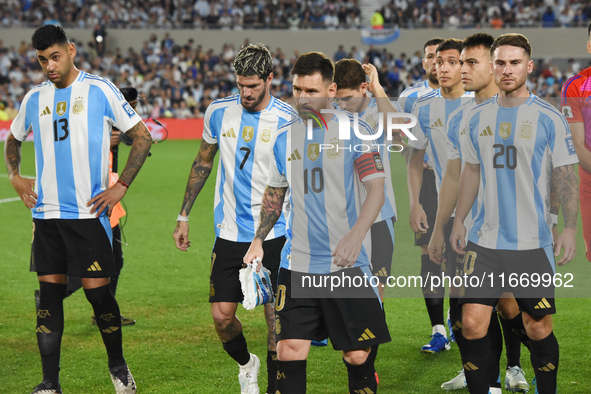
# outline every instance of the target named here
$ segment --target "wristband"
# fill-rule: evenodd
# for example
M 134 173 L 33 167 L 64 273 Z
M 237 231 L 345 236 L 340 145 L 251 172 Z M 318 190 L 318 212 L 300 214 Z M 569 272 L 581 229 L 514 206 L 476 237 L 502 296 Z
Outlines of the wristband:
M 182 216 L 180 213 L 177 218 L 177 221 L 183 222 L 187 222 L 189 221 L 189 217 L 187 216 Z
M 126 187 L 127 188 L 129 188 L 129 185 L 124 182 L 120 179 L 118 179 L 117 183 L 119 183 Z
M 559 224 L 558 223 L 558 215 L 556 214 L 550 214 L 552 220 L 552 224 L 555 225 Z

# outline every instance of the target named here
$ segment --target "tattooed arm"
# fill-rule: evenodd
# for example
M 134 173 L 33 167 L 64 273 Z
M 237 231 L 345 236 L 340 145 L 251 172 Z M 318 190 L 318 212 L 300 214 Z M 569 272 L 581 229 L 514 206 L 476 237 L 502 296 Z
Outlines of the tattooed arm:
M 180 214 L 182 216 L 188 217 L 196 198 L 202 189 L 212 170 L 215 156 L 219 148 L 218 144 L 210 144 L 202 139 L 199 151 L 192 165 L 188 180 Z M 177 225 L 174 231 L 173 236 L 176 246 L 179 250 L 186 251 L 190 244 L 188 237 L 189 227 L 187 221 L 177 221 Z
M 12 134 L 9 134 L 5 143 L 5 162 L 7 169 L 10 182 L 13 187 L 25 205 L 26 206 L 31 209 L 35 206 L 37 199 L 37 195 L 34 191 L 34 186 L 35 180 L 23 178 L 20 174 L 21 152 L 21 141 L 16 140 Z
M 260 258 L 262 262 L 263 255 L 263 248 L 262 246 L 265 239 L 277 222 L 281 214 L 287 187 L 273 187 L 267 186 L 264 192 L 260 215 L 260 222 L 253 241 L 242 261 L 246 264 L 251 262 L 255 259 Z
M 109 217 L 113 208 L 124 196 L 128 187 L 133 181 L 138 173 L 148 155 L 152 141 L 150 133 L 144 123 L 140 121 L 125 133 L 133 140 L 133 142 L 127 162 L 117 183 L 103 192 L 99 194 L 89 201 L 87 206 L 94 205 L 90 212 L 95 213 L 98 218 L 104 209 L 108 208 Z
M 559 255 L 561 249 L 564 249 L 563 257 L 556 263 L 563 266 L 573 259 L 576 253 L 576 237 L 579 199 L 578 183 L 573 164 L 554 168 L 553 175 L 557 180 L 557 193 L 559 197 L 564 219 L 564 229 L 558 238 L 555 248 L 555 256 Z
M 555 246 L 558 238 L 557 221 L 557 217 L 559 213 L 560 209 L 560 199 L 558 193 L 558 172 L 553 170 L 552 173 L 551 185 L 550 204 L 550 213 L 552 217 L 552 225 L 551 229 L 554 242 Z

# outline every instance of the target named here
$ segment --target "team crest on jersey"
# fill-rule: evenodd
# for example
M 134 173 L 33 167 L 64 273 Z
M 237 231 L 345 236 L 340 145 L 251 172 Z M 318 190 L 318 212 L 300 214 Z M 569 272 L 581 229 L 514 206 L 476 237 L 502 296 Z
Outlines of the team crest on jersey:
M 268 144 L 271 142 L 272 136 L 272 130 L 269 126 L 268 128 L 264 128 L 262 131 L 261 138 L 261 142 L 264 144 Z
M 511 136 L 512 130 L 512 126 L 510 122 L 501 122 L 499 128 L 499 135 L 505 140 Z
M 340 156 L 340 147 L 342 150 L 342 147 L 339 139 L 338 138 L 334 138 L 329 141 L 332 146 L 333 147 L 328 150 L 327 151 L 327 157 L 330 159 L 338 159 Z
M 318 159 L 319 155 L 319 144 L 317 143 L 312 143 L 308 145 L 307 154 L 309 159 L 313 161 L 315 161 Z
M 72 111 L 75 114 L 80 114 L 84 113 L 85 106 L 84 105 L 84 101 L 82 97 L 77 97 L 74 102 L 73 108 Z
M 377 121 L 376 117 L 372 115 L 373 116 L 368 116 L 364 119 L 368 124 L 372 130 L 375 130 L 377 125 Z
M 67 102 L 65 101 L 61 101 L 56 104 L 56 108 L 55 112 L 60 116 L 63 116 L 67 111 Z
M 254 133 L 254 128 L 250 126 L 245 126 L 242 131 L 242 137 L 244 141 L 248 143 L 249 142 L 253 139 Z
M 533 128 L 532 123 L 528 121 L 524 121 L 521 125 L 521 127 L 519 130 L 518 134 L 519 138 L 525 141 L 528 141 L 532 139 L 533 133 Z

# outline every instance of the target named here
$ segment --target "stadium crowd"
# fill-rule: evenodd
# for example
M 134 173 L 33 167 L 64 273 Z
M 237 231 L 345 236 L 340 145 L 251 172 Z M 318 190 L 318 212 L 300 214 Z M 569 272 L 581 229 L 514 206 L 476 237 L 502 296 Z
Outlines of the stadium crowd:
M 59 23 L 68 27 L 93 28 L 99 23 L 105 27 L 132 28 L 141 28 L 157 26 L 163 28 L 214 28 L 231 29 L 254 28 L 285 28 L 296 29 L 319 28 L 360 28 L 362 18 L 359 0 L 199 0 L 114 0 L 108 3 L 92 0 L 6 0 L 0 12 L 0 20 L 3 27 L 37 26 L 44 23 Z M 570 0 L 494 0 L 490 1 L 472 0 L 465 1 L 453 0 L 390 0 L 389 4 L 380 9 L 387 25 L 397 25 L 408 28 L 419 27 L 443 27 L 452 28 L 475 27 L 542 26 L 546 27 L 571 26 L 583 26 L 591 16 L 591 2 Z
M 156 33 L 152 33 L 141 49 L 130 48 L 126 50 L 117 48 L 100 57 L 92 41 L 86 44 L 76 42 L 78 52 L 77 63 L 84 70 L 108 78 L 120 87 L 131 86 L 136 87 L 145 99 L 137 108 L 141 116 L 185 118 L 201 117 L 210 103 L 215 99 L 238 93 L 232 63 L 237 51 L 234 45 L 228 43 L 219 51 L 197 45 L 190 39 L 184 43 L 176 43 L 167 32 L 159 38 Z M 24 42 L 17 48 L 6 48 L 0 39 L 0 120 L 7 120 L 15 117 L 25 93 L 32 87 L 44 81 L 45 77 L 39 65 L 34 51 L 30 44 Z M 380 81 L 390 97 L 396 97 L 407 87 L 425 78 L 421 63 L 422 55 L 420 50 L 410 55 L 403 53 L 396 54 L 386 48 L 378 49 L 370 46 L 367 51 L 355 46 L 348 49 L 341 45 L 332 56 L 335 61 L 345 58 L 354 58 L 363 63 L 373 63 L 379 71 Z M 541 60 L 536 61 L 535 68 L 528 81 L 528 89 L 542 97 L 558 98 L 563 83 L 586 66 L 571 58 L 566 69 L 560 69 L 549 61 Z M 275 67 L 272 94 L 288 102 L 291 95 L 291 68 L 298 56 L 298 52 L 291 54 L 285 53 L 278 47 L 272 50 Z

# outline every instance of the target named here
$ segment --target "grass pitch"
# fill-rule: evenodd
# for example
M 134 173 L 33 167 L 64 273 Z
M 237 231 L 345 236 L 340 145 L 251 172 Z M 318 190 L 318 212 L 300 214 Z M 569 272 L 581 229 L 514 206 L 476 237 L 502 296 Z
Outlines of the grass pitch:
M 182 200 L 189 170 L 199 146 L 199 141 L 169 141 L 152 147 L 153 152 L 125 198 L 128 215 L 123 231 L 128 245 L 124 246 L 125 266 L 121 274 L 117 296 L 123 315 L 137 319 L 137 325 L 124 328 L 124 353 L 141 393 L 239 393 L 236 364 L 225 353 L 214 331 L 207 300 L 211 248 L 214 240 L 213 221 L 213 190 L 215 182 L 213 174 L 192 209 L 190 237 L 193 245 L 187 253 L 178 251 L 171 236 Z M 36 341 L 33 290 L 38 288 L 35 275 L 28 272 L 31 235 L 31 213 L 18 201 L 4 201 L 17 196 L 7 180 L 5 166 L 0 167 L 0 393 L 28 393 L 42 380 L 41 368 Z M 418 349 L 430 340 L 430 324 L 419 289 L 414 289 L 413 298 L 388 298 L 384 305 L 393 341 L 380 347 L 376 366 L 381 380 L 380 393 L 443 393 L 439 385 L 455 376 L 461 366 L 458 348 L 453 344 L 450 351 L 434 355 L 422 354 Z M 575 291 L 558 294 L 587 298 L 561 298 L 557 300 L 558 313 L 555 317 L 555 332 L 561 347 L 559 393 L 591 393 L 590 357 L 588 349 L 590 304 L 588 299 L 589 264 L 585 258 L 581 227 L 579 223 L 578 254 L 574 261 L 558 269 L 559 273 L 573 272 Z M 93 311 L 80 290 L 64 302 L 66 323 L 62 347 L 61 382 L 65 394 L 114 393 L 107 368 L 105 351 L 96 327 L 89 323 Z M 413 245 L 413 237 L 408 224 L 408 196 L 406 186 L 406 168 L 401 157 L 394 155 L 392 159 L 393 178 L 399 214 L 393 265 L 393 275 L 418 275 L 420 268 L 419 249 Z M 339 353 L 329 348 L 312 348 L 308 362 L 308 393 L 347 393 L 346 372 Z M 246 313 L 240 306 L 239 311 L 250 350 L 264 360 L 266 356 L 266 329 L 261 308 Z M 34 175 L 33 143 L 23 143 L 22 174 Z M 534 377 L 527 349 L 523 347 L 521 361 L 529 381 Z M 267 382 L 264 365 L 258 379 L 263 393 Z M 122 146 L 119 157 L 126 157 L 128 150 Z

